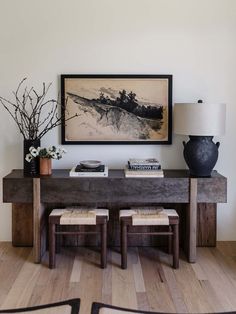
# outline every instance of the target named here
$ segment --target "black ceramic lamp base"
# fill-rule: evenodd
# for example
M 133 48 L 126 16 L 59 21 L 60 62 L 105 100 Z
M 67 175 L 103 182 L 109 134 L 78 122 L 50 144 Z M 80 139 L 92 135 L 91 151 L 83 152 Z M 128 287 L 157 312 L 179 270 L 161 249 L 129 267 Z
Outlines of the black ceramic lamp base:
M 220 144 L 219 142 L 215 143 L 212 140 L 214 136 L 189 136 L 190 140 L 187 143 L 183 142 L 184 146 L 184 157 L 190 171 L 190 175 L 196 177 L 210 177 L 213 169 L 217 161 L 218 157 L 218 149 Z

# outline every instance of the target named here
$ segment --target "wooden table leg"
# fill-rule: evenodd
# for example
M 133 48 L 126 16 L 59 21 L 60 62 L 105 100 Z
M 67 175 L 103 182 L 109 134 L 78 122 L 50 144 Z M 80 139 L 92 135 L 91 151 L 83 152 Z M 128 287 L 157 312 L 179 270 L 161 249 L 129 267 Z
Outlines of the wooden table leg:
M 196 262 L 196 254 L 197 236 L 196 231 L 197 233 L 197 178 L 190 178 L 190 199 L 189 203 L 187 216 L 188 236 L 188 248 L 187 246 L 188 254 L 188 260 L 191 264 Z
M 215 203 L 198 203 L 198 207 L 197 228 L 197 246 L 204 247 L 216 247 L 217 231 L 216 225 L 217 219 L 217 204 Z
M 33 178 L 33 246 L 34 262 L 36 263 L 40 263 L 41 261 L 41 223 L 40 225 L 41 217 L 41 211 L 40 192 L 40 179 L 38 178 Z
M 29 246 L 33 246 L 33 207 L 31 203 L 13 203 L 12 206 L 12 245 L 15 246 L 22 247 Z

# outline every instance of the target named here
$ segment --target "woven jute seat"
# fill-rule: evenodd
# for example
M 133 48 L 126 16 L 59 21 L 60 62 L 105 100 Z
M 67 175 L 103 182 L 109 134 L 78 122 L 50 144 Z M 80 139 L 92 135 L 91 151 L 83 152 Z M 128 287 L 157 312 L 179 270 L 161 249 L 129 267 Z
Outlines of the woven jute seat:
M 109 219 L 109 213 L 108 209 L 98 209 L 82 207 L 70 207 L 72 208 L 58 209 L 54 209 L 49 216 L 49 268 L 55 268 L 56 261 L 56 257 L 55 253 L 56 249 L 56 235 L 65 235 L 98 234 L 100 233 L 101 237 L 101 268 L 105 268 L 107 264 L 107 222 Z M 62 231 L 56 227 L 61 225 L 66 226 L 80 226 L 89 225 L 94 226 L 101 225 L 100 231 L 83 231 L 85 232 L 77 231 Z
M 170 246 L 172 246 L 173 256 L 173 267 L 178 269 L 179 265 L 179 217 L 177 213 L 174 209 L 165 209 L 161 207 L 134 207 L 129 209 L 120 210 L 119 216 L 120 218 L 121 240 L 121 267 L 126 270 L 127 266 L 127 237 L 130 235 L 142 235 L 142 234 L 158 236 L 161 235 L 165 235 L 169 237 L 169 252 L 171 251 Z M 167 231 L 145 232 L 129 232 L 129 228 L 131 225 L 134 229 L 138 226 L 166 226 Z

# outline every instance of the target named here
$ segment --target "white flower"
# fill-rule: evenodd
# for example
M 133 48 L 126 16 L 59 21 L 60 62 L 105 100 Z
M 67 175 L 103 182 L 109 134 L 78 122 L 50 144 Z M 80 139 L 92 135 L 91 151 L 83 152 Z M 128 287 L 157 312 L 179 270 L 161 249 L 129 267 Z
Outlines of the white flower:
M 57 154 L 57 159 L 61 159 L 62 158 L 62 154 L 59 152 L 55 153 Z
M 34 157 L 30 154 L 27 154 L 25 158 L 25 159 L 27 162 L 31 162 L 31 161 L 33 158 Z
M 38 156 L 38 152 L 37 149 L 35 149 L 30 152 L 33 157 L 37 157 Z
M 50 155 L 52 158 L 53 159 L 57 159 L 57 154 L 55 152 L 51 152 Z
M 27 161 L 29 161 L 29 162 L 34 158 L 38 156 L 41 158 L 47 158 L 58 159 L 56 160 L 61 159 L 63 154 L 66 153 L 66 150 L 62 148 L 52 145 L 51 147 L 45 148 L 40 147 L 34 148 L 32 145 L 29 149 L 29 153 L 30 152 L 27 156 Z
M 62 149 L 62 153 L 67 153 L 67 150 L 63 148 Z
M 29 153 L 30 152 L 36 148 L 33 146 L 32 145 L 29 149 Z
M 38 150 L 32 146 L 32 147 L 29 148 L 30 154 L 34 157 L 38 156 Z

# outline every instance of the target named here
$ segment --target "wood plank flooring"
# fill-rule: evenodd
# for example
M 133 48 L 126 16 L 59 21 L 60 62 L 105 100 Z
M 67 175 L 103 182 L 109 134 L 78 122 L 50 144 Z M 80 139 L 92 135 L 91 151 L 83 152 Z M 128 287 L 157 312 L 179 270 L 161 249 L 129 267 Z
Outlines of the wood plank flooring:
M 48 303 L 75 297 L 81 298 L 81 314 L 90 313 L 92 301 L 97 301 L 125 307 L 143 310 L 188 313 L 200 313 L 236 310 L 236 242 L 218 242 L 216 248 L 197 248 L 197 263 L 190 265 L 182 255 L 180 262 L 180 268 L 176 270 L 172 269 L 170 256 L 155 248 L 129 248 L 128 261 L 128 269 L 123 271 L 120 267 L 120 253 L 114 249 L 108 251 L 108 267 L 104 270 L 99 268 L 100 257 L 97 249 L 79 248 L 63 248 L 57 258 L 57 268 L 53 270 L 48 269 L 48 254 L 44 256 L 42 264 L 33 264 L 32 248 L 20 248 L 12 247 L 11 243 L 1 242 L 0 247 L 0 308 L 13 308 Z

